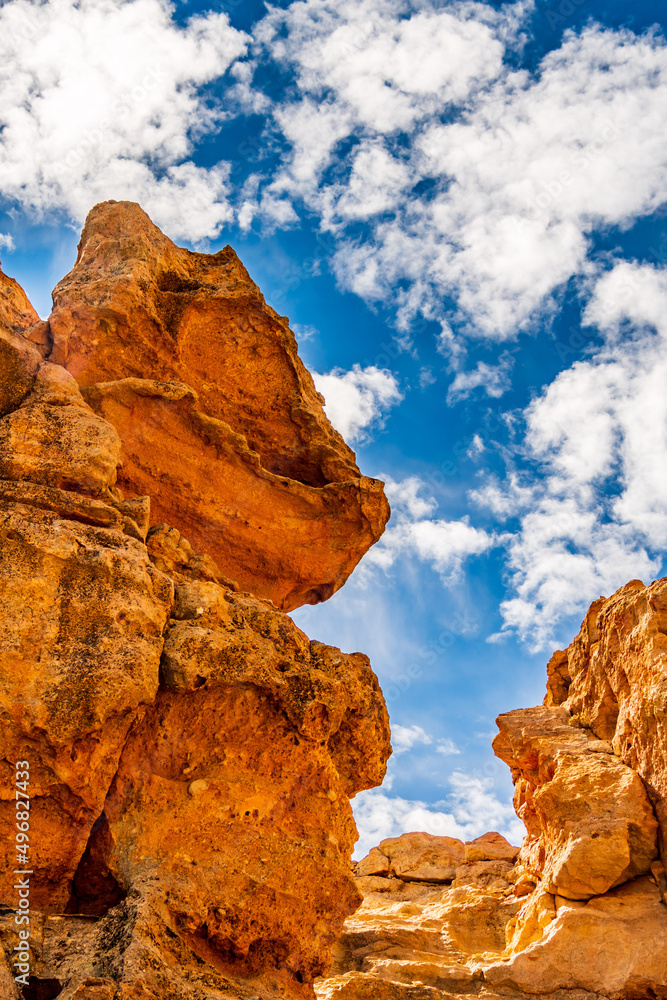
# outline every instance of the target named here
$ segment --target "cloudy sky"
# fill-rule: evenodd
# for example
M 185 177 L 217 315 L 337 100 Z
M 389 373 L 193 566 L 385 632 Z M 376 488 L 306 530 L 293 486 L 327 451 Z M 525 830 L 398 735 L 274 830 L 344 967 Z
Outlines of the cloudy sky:
M 393 509 L 391 526 L 345 588 L 325 605 L 296 612 L 294 618 L 312 637 L 369 654 L 385 690 L 393 724 L 395 753 L 384 788 L 360 795 L 354 804 L 364 848 L 410 828 L 469 838 L 491 828 L 519 838 L 507 768 L 490 751 L 496 713 L 542 700 L 547 656 L 571 640 L 590 601 L 638 577 L 648 582 L 662 573 L 667 536 L 667 236 L 664 207 L 667 184 L 667 51 L 657 0 L 524 0 L 484 3 L 437 0 L 225 0 L 212 4 L 158 0 L 6 0 L 0 7 L 0 251 L 4 269 L 23 283 L 41 315 L 49 314 L 51 288 L 73 263 L 79 227 L 93 203 L 110 198 L 137 200 L 179 244 L 209 252 L 231 242 L 275 309 L 288 315 L 335 424 L 356 449 L 364 473 L 385 479 Z

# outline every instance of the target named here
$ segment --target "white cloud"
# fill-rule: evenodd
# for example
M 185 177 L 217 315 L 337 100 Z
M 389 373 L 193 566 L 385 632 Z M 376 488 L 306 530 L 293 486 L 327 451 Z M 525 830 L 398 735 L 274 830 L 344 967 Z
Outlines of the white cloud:
M 468 516 L 450 521 L 429 517 L 438 506 L 433 497 L 419 495 L 427 486 L 418 476 L 412 476 L 400 482 L 396 482 L 383 474 L 382 478 L 386 480 L 386 490 L 392 509 L 390 525 L 380 540 L 367 554 L 362 565 L 368 573 L 369 567 L 375 566 L 388 571 L 400 557 L 414 558 L 431 565 L 441 576 L 445 585 L 451 585 L 459 578 L 464 562 L 468 557 L 484 553 L 496 544 L 495 538 L 485 531 L 470 525 Z
M 0 233 L 0 249 L 5 249 L 11 253 L 15 248 L 14 240 L 11 234 L 6 234 Z
M 395 481 L 389 476 L 385 476 L 385 491 L 390 502 L 392 510 L 397 517 L 403 518 L 407 516 L 414 520 L 426 517 L 434 512 L 437 508 L 437 502 L 433 496 L 420 496 L 426 485 L 421 478 L 413 475 L 406 478 L 399 482 Z
M 168 0 L 11 0 L 0 7 L 0 195 L 37 213 L 63 213 L 79 223 L 93 202 L 111 197 L 136 199 L 173 236 L 198 241 L 214 236 L 235 216 L 242 229 L 258 217 L 270 226 L 289 227 L 299 222 L 299 211 L 314 213 L 335 244 L 332 264 L 344 289 L 393 305 L 397 325 L 406 331 L 417 313 L 441 323 L 448 351 L 457 351 L 450 332 L 462 320 L 468 331 L 500 342 L 515 335 L 570 277 L 589 271 L 589 236 L 595 229 L 624 226 L 662 204 L 667 180 L 667 144 L 661 114 L 667 98 L 667 47 L 659 34 L 641 36 L 592 25 L 580 34 L 566 33 L 561 48 L 547 54 L 534 73 L 511 69 L 506 50 L 520 47 L 532 0 L 495 6 L 460 0 L 439 7 L 420 0 L 301 0 L 269 11 L 253 28 L 254 60 L 293 73 L 293 83 L 273 102 L 253 80 L 253 64 L 240 61 L 252 39 L 231 27 L 226 14 L 209 12 L 177 26 Z M 263 115 L 268 126 L 262 145 L 275 151 L 287 143 L 278 169 L 254 175 L 233 191 L 227 160 L 205 169 L 191 160 L 196 143 L 242 109 Z M 502 368 L 482 365 L 454 381 L 453 398 L 479 385 L 500 396 L 509 376 Z M 205 91 L 214 82 L 221 99 Z
M 274 122 L 291 147 L 284 168 L 268 180 L 264 195 L 306 205 L 340 241 L 333 261 L 340 284 L 365 298 L 398 304 L 397 323 L 406 330 L 417 312 L 441 321 L 447 333 L 451 316 L 444 302 L 453 297 L 456 317 L 474 334 L 501 341 L 515 335 L 570 277 L 588 271 L 589 235 L 596 229 L 625 225 L 654 211 L 663 202 L 667 181 L 667 140 L 661 122 L 667 95 L 667 46 L 658 34 L 639 36 L 592 25 L 580 34 L 566 33 L 561 48 L 547 54 L 534 74 L 511 70 L 503 59 L 507 45 L 519 43 L 521 26 L 532 4 L 505 4 L 501 10 L 460 1 L 437 11 L 406 0 L 303 0 L 282 10 L 272 9 L 255 36 L 296 76 L 297 95 L 274 109 Z M 453 394 L 486 384 L 498 396 L 507 385 L 507 373 L 480 368 L 455 382 Z M 351 236 L 350 223 L 364 218 L 370 225 L 366 237 Z M 399 131 L 409 136 L 409 142 L 397 141 Z
M 485 450 L 484 442 L 479 434 L 474 434 L 470 445 L 466 453 L 470 459 L 477 459 Z
M 434 384 L 437 380 L 437 379 L 430 368 L 426 366 L 421 368 L 419 375 L 419 384 L 421 389 L 425 389 L 430 385 Z
M 292 328 L 299 342 L 304 342 L 318 336 L 319 332 L 315 326 L 312 325 L 293 323 Z
M 326 402 L 325 409 L 329 420 L 348 442 L 365 440 L 371 428 L 381 428 L 388 410 L 402 401 L 403 397 L 395 377 L 390 371 L 371 366 L 362 369 L 357 363 L 350 371 L 335 369 L 326 374 L 312 373 L 317 390 L 324 396 Z
M 392 747 L 395 754 L 400 754 L 412 749 L 416 745 L 420 744 L 425 745 L 431 745 L 433 741 L 423 728 L 417 725 L 409 726 L 403 726 L 399 724 L 392 724 L 391 728 L 392 740 Z
M 467 398 L 478 388 L 483 388 L 487 396 L 494 398 L 499 398 L 511 388 L 511 381 L 510 377 L 514 358 L 507 352 L 503 352 L 497 365 L 491 365 L 480 361 L 472 371 L 459 371 L 456 375 L 448 390 L 447 401 L 449 405 Z
M 63 212 L 79 223 L 94 202 L 111 198 L 136 200 L 171 236 L 198 240 L 216 235 L 222 224 L 230 219 L 228 165 L 223 162 L 210 169 L 199 168 L 189 160 L 195 141 L 224 118 L 223 110 L 211 107 L 198 88 L 220 77 L 246 49 L 246 36 L 231 27 L 226 14 L 211 13 L 191 18 L 183 29 L 171 19 L 172 7 L 164 0 L 55 0 L 46 4 L 35 0 L 11 0 L 0 8 L 0 192 L 4 198 L 41 213 Z
M 491 830 L 499 832 L 513 843 L 519 843 L 525 834 L 525 827 L 517 818 L 511 804 L 500 801 L 494 791 L 491 779 L 473 776 L 457 771 L 450 778 L 452 792 L 446 800 L 435 804 L 435 808 L 419 800 L 411 800 L 389 795 L 381 788 L 359 793 L 352 802 L 359 836 L 355 852 L 355 858 L 361 858 L 384 839 L 415 831 L 425 832 L 438 836 L 451 836 L 467 841 Z
M 319 171 L 328 163 L 335 144 L 360 124 L 373 135 L 411 130 L 415 122 L 440 110 L 446 104 L 462 101 L 500 71 L 504 47 L 498 35 L 510 21 L 483 4 L 459 3 L 438 12 L 407 0 L 299 0 L 284 10 L 274 8 L 255 30 L 255 38 L 280 63 L 295 70 L 298 89 L 304 100 L 288 111 L 281 109 L 281 124 L 294 145 L 294 155 L 283 184 L 316 181 Z
M 392 741 L 392 746 L 395 756 L 411 750 L 417 746 L 435 746 L 435 752 L 445 755 L 459 755 L 460 751 L 454 742 L 448 738 L 439 738 L 435 740 L 420 726 L 416 725 L 408 726 L 392 723 L 391 727 Z
M 519 517 L 519 529 L 507 537 L 514 594 L 502 606 L 506 627 L 528 638 L 537 649 L 550 646 L 559 620 L 582 611 L 601 594 L 609 595 L 631 578 L 651 579 L 658 573 L 667 541 L 667 467 L 664 460 L 667 444 L 667 270 L 621 262 L 597 281 L 585 317 L 601 331 L 604 341 L 595 354 L 562 372 L 526 410 L 525 451 L 532 466 L 512 475 L 506 486 L 492 481 L 471 497 L 489 505 L 498 516 Z

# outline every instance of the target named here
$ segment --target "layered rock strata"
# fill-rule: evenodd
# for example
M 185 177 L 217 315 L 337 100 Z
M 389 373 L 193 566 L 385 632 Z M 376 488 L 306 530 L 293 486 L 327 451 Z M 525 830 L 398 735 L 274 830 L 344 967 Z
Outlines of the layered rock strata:
M 319 1000 L 438 1000 L 463 995 L 495 1000 L 541 996 L 561 1000 L 659 1000 L 667 999 L 667 881 L 663 862 L 666 827 L 667 737 L 667 579 L 646 586 L 636 582 L 593 604 L 574 643 L 550 658 L 545 705 L 500 715 L 494 750 L 513 770 L 516 810 L 528 830 L 520 850 L 508 847 L 496 833 L 470 845 L 417 833 L 386 841 L 355 866 L 355 876 L 365 902 L 347 922 L 335 949 L 334 974 L 316 984 Z
M 190 1000 L 312 998 L 312 980 L 328 969 L 331 943 L 361 898 L 348 869 L 356 834 L 349 797 L 381 782 L 390 750 L 387 711 L 368 660 L 310 640 L 275 603 L 299 604 L 313 580 L 323 581 L 319 599 L 333 591 L 381 529 L 387 510 L 380 484 L 362 480 L 349 450 L 329 425 L 284 323 L 268 309 L 231 251 L 207 259 L 173 247 L 135 206 L 106 206 L 93 215 L 106 229 L 87 227 L 79 265 L 57 294 L 53 324 L 42 324 L 15 283 L 0 276 L 0 761 L 0 937 L 6 960 L 0 971 L 2 997 L 79 1000 Z M 149 418 L 156 398 L 172 413 L 187 399 L 186 426 L 199 429 L 199 458 L 213 486 L 206 502 L 196 490 L 194 453 L 168 422 Z M 194 350 L 205 370 L 215 371 L 227 418 L 238 412 L 237 431 L 215 414 L 216 386 L 204 389 L 208 413 L 193 409 L 198 394 L 185 383 L 151 378 L 171 349 L 162 376 L 192 378 Z M 261 392 L 266 392 L 266 438 L 278 452 L 292 433 L 289 469 L 267 471 L 244 437 L 261 410 Z M 20 950 L 16 869 L 30 866 L 29 983 L 16 983 L 14 961 Z M 161 515 L 183 504 L 183 520 L 205 524 L 209 502 L 225 512 L 210 530 L 218 545 L 201 551 Z M 132 488 L 130 454 L 166 464 L 160 503 Z M 29 773 L 29 855 L 17 852 L 16 762 Z M 244 412 L 234 378 L 256 363 L 254 343 L 268 380 L 252 382 L 253 401 Z M 308 552 L 291 557 L 280 530 L 311 535 Z M 244 309 L 253 319 L 253 334 L 225 354 Z M 249 594 L 235 579 L 242 561 L 264 586 Z M 130 397 L 136 423 L 106 419 Z M 350 548 L 329 561 L 329 541 L 349 532 Z M 182 286 L 162 279 L 169 267 L 192 267 Z M 188 350 L 179 339 L 177 300 L 188 317 Z M 148 277 L 160 259 L 162 290 L 155 299 Z M 366 494 L 374 496 L 373 526 L 363 512 Z M 293 378 L 280 399 L 277 387 L 288 370 Z M 236 467 L 247 469 L 245 485 L 234 479 Z M 309 521 L 318 515 L 324 521 L 318 536 Z M 125 355 L 112 337 L 127 338 Z M 273 438 L 268 415 L 277 412 Z

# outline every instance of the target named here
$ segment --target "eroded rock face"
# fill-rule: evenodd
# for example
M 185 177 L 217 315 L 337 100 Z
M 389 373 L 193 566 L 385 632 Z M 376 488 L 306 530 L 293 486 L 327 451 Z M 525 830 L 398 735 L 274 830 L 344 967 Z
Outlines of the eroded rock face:
M 543 880 L 550 891 L 572 899 L 586 899 L 604 892 L 648 871 L 657 854 L 657 823 L 644 786 L 638 774 L 615 757 L 609 745 L 600 742 L 591 731 L 573 726 L 570 714 L 565 709 L 537 708 L 506 713 L 498 718 L 500 733 L 494 741 L 494 750 L 512 769 L 515 782 L 515 807 L 528 832 L 520 855 L 525 868 Z
M 452 846 L 443 839 L 415 833 L 381 844 L 356 866 L 356 880 L 365 897 L 362 907 L 347 920 L 335 950 L 334 974 L 316 984 L 319 1000 L 437 1000 L 463 995 L 521 1000 L 538 996 L 556 1000 L 664 1000 L 667 996 L 667 877 L 659 849 L 659 820 L 664 831 L 667 755 L 665 745 L 667 580 L 647 586 L 632 582 L 608 600 L 595 601 L 569 650 L 556 652 L 548 664 L 548 692 L 543 706 L 501 714 L 493 750 L 511 767 L 515 785 L 515 806 L 528 831 L 520 851 L 493 833 L 457 848 L 465 859 L 449 884 L 407 881 L 388 857 L 402 841 L 402 852 L 416 871 L 427 841 L 432 848 L 422 878 L 451 864 Z
M 335 947 L 332 975 L 315 986 L 321 1000 L 332 998 L 398 997 L 438 998 L 456 994 L 477 994 L 483 983 L 483 975 L 470 964 L 479 952 L 502 955 L 506 942 L 506 928 L 521 906 L 513 893 L 512 864 L 502 859 L 464 861 L 467 849 L 480 852 L 479 840 L 468 845 L 454 838 L 415 833 L 385 841 L 355 866 L 355 878 L 365 898 L 359 910 L 345 922 L 343 933 Z M 487 835 L 495 851 L 515 858 L 518 850 L 497 834 Z M 382 872 L 381 857 L 388 863 Z
M 171 603 L 172 583 L 152 566 L 143 545 L 116 528 L 94 526 L 81 520 L 109 519 L 118 512 L 101 504 L 91 506 L 58 491 L 26 488 L 4 491 L 0 482 L 0 697 L 3 788 L 13 789 L 13 761 L 30 759 L 31 823 L 34 830 L 32 904 L 49 912 L 63 912 L 70 897 L 70 884 L 117 767 L 126 736 L 140 706 L 152 701 L 157 694 L 163 630 Z M 14 802 L 0 802 L 0 895 L 6 905 L 12 901 L 15 819 Z
M 530 930 L 509 960 L 484 965 L 484 979 L 493 986 L 524 990 L 530 994 L 551 994 L 557 990 L 581 989 L 611 997 L 634 998 L 663 997 L 667 995 L 667 912 L 656 885 L 647 878 L 639 878 L 600 896 L 577 902 L 557 896 L 542 907 L 541 920 L 534 920 L 532 914 L 521 914 L 519 920 L 525 920 Z
M 663 859 L 667 848 L 667 580 L 662 579 L 646 587 L 639 581 L 629 583 L 607 600 L 601 599 L 592 605 L 577 637 L 566 651 L 553 654 L 545 705 L 561 705 L 592 730 L 600 739 L 611 743 L 616 756 L 641 776 L 659 821 Z
M 81 390 L 97 412 L 118 431 L 123 442 L 119 483 L 127 493 L 150 494 L 154 521 L 176 524 L 197 549 L 212 554 L 226 575 L 244 588 L 270 599 L 284 610 L 328 599 L 342 583 L 362 554 L 380 535 L 388 512 L 381 482 L 365 478 L 315 487 L 273 474 L 262 467 L 257 453 L 249 449 L 246 438 L 232 431 L 229 425 L 200 411 L 196 394 L 185 384 L 128 379 Z
M 19 998 L 10 965 L 17 945 L 14 772 L 17 759 L 30 762 L 31 973 L 37 993 L 72 1000 L 180 1000 L 312 998 L 312 979 L 327 969 L 332 941 L 361 898 L 348 868 L 356 831 L 348 797 L 381 782 L 390 750 L 387 712 L 368 659 L 311 641 L 270 601 L 243 591 L 205 550 L 198 553 L 178 529 L 157 521 L 148 495 L 125 497 L 117 472 L 129 449 L 122 420 L 112 421 L 102 401 L 128 398 L 197 403 L 192 388 L 137 378 L 80 389 L 72 373 L 45 357 L 51 339 L 12 281 L 0 285 L 0 698 L 3 789 L 0 805 L 0 940 L 8 962 L 0 974 L 3 996 Z M 190 408 L 188 419 L 201 428 L 200 455 L 225 468 L 210 503 L 226 509 L 229 550 L 249 551 L 254 530 L 258 538 L 255 571 L 259 578 L 271 559 L 258 523 L 241 502 L 267 480 L 266 508 L 289 516 L 292 538 L 313 535 L 317 497 L 339 527 L 339 559 L 328 566 L 338 583 L 345 531 L 359 526 L 360 480 L 319 488 L 266 471 L 240 434 L 218 419 Z M 309 574 L 319 576 L 316 544 L 292 566 L 285 559 L 280 586 L 292 594 Z M 246 464 L 253 470 L 238 487 L 231 470 Z M 277 587 L 276 561 L 267 571 L 267 587 Z M 147 441 L 157 429 L 145 414 Z M 294 385 L 290 405 L 298 406 L 299 383 Z M 382 507 L 381 486 L 371 488 Z
M 137 204 L 108 202 L 93 208 L 83 231 L 76 265 L 54 290 L 54 310 L 50 319 L 51 361 L 64 366 L 75 377 L 93 408 L 119 431 L 124 446 L 118 484 L 130 495 L 151 494 L 157 519 L 176 526 L 199 550 L 210 553 L 226 575 L 259 596 L 267 597 L 284 610 L 328 599 L 345 581 L 363 554 L 380 536 L 390 513 L 380 483 L 361 476 L 354 455 L 327 419 L 310 375 L 298 357 L 296 342 L 286 320 L 269 307 L 230 246 L 211 256 L 178 248 L 156 228 Z

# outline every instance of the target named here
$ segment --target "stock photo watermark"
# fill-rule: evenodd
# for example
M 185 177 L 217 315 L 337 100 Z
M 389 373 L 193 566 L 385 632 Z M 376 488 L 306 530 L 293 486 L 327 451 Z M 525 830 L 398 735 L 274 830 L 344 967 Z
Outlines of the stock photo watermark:
M 15 798 L 16 806 L 15 861 L 17 865 L 13 872 L 17 879 L 14 885 L 17 896 L 17 904 L 15 918 L 19 942 L 13 949 L 12 964 L 15 971 L 15 981 L 22 986 L 29 986 L 30 976 L 30 876 L 34 873 L 30 868 L 30 765 L 28 760 L 18 760 L 15 766 Z

